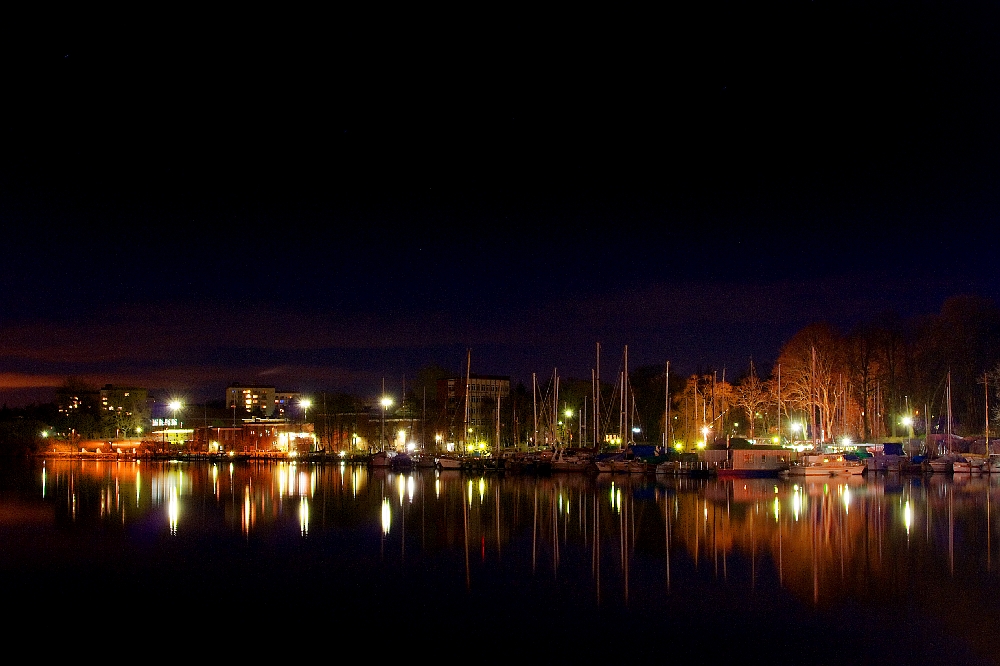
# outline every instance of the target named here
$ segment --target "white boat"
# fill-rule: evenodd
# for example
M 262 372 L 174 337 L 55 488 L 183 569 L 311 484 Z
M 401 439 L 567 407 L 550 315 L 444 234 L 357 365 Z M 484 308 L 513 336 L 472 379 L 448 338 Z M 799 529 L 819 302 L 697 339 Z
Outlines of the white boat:
M 843 456 L 838 454 L 828 454 L 826 455 L 805 455 L 802 460 L 792 464 L 783 474 L 792 477 L 825 477 L 845 475 L 861 475 L 865 469 L 865 465 L 856 461 L 845 460 Z
M 448 469 L 460 469 L 462 465 L 461 459 L 455 456 L 441 455 L 436 458 L 436 463 L 438 468 L 443 470 Z
M 598 471 L 604 473 L 611 473 L 615 471 L 615 463 L 620 462 L 625 457 L 621 454 L 616 454 L 612 456 L 596 459 L 593 461 Z
M 588 456 L 582 456 L 577 454 L 567 453 L 561 448 L 554 455 L 550 463 L 552 471 L 561 472 L 577 472 L 588 471 L 594 469 L 592 462 Z
M 987 460 L 979 456 L 969 455 L 967 456 L 960 456 L 955 459 L 952 466 L 953 473 L 958 474 L 970 474 L 983 472 L 987 465 Z
M 948 473 L 952 471 L 952 466 L 955 460 L 955 456 L 949 455 L 946 455 L 925 461 L 927 465 L 933 473 Z
M 426 453 L 421 453 L 412 457 L 414 466 L 418 468 L 434 468 L 437 464 L 434 456 Z

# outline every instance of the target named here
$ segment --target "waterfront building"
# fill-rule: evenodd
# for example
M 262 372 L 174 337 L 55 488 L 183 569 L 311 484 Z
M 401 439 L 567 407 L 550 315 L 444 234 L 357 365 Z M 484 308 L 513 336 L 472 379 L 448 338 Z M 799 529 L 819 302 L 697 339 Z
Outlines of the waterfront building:
M 508 397 L 510 392 L 510 377 L 500 376 L 470 374 L 467 379 L 463 377 L 455 377 L 438 380 L 437 389 L 438 399 L 442 405 L 444 421 L 447 431 L 444 435 L 446 448 L 452 451 L 455 447 L 469 449 L 475 446 L 482 446 L 493 439 L 495 424 L 501 400 Z
M 265 454 L 302 454 L 317 451 L 317 441 L 312 424 L 295 424 L 284 418 L 253 418 L 244 421 L 237 426 L 205 426 L 193 430 L 189 450 L 210 453 Z
M 275 408 L 276 390 L 274 386 L 249 385 L 231 384 L 226 390 L 226 407 L 234 412 L 234 421 L 238 418 L 262 417 L 267 418 L 274 416 Z

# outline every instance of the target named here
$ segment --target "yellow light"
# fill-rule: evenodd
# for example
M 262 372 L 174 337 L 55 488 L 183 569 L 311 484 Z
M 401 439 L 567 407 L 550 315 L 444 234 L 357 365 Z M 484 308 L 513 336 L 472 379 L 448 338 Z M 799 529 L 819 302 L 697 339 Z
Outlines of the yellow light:
M 680 442 L 676 443 L 674 448 L 678 451 L 683 451 L 684 447 L 685 446 L 681 443 Z
M 176 536 L 179 518 L 179 503 L 176 485 L 170 488 L 168 499 L 168 515 L 169 529 L 171 534 Z
M 391 510 L 388 498 L 384 498 L 383 501 L 381 511 L 381 521 L 384 534 L 388 534 L 389 532 L 391 520 Z
M 381 404 L 383 408 L 387 408 L 391 406 L 393 403 L 393 401 L 391 397 L 386 396 L 381 399 Z
M 706 443 L 703 441 L 699 441 L 697 444 L 697 448 L 701 449 L 705 449 L 706 447 Z

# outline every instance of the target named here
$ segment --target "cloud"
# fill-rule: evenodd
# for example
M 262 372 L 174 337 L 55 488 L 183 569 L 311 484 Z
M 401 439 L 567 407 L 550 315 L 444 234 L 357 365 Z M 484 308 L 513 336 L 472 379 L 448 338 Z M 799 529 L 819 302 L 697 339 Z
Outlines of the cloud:
M 21 389 L 52 388 L 57 387 L 65 383 L 66 377 L 53 375 L 41 375 L 26 373 L 0 373 L 0 390 Z

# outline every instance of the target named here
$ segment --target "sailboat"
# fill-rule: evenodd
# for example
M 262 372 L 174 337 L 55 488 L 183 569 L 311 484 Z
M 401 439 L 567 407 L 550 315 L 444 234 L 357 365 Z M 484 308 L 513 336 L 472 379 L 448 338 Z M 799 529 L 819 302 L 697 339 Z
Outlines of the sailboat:
M 954 471 L 954 463 L 960 458 L 952 452 L 951 429 L 952 420 L 951 405 L 951 377 L 950 370 L 947 376 L 946 393 L 946 416 L 945 433 L 946 441 L 945 448 L 937 458 L 926 461 L 932 472 L 939 473 L 945 473 Z

